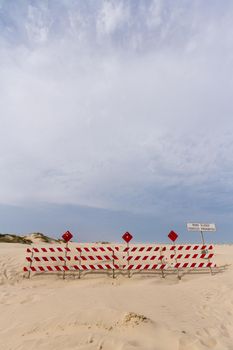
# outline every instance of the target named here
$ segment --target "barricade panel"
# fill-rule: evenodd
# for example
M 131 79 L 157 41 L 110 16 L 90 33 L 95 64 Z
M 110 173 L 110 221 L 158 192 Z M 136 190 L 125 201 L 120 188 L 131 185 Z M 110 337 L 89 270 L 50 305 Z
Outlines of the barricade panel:
M 150 270 L 153 271 L 160 270 L 164 278 L 164 271 L 175 272 L 181 270 L 213 268 L 217 266 L 212 261 L 214 254 L 212 245 L 138 245 L 125 246 L 123 245 L 108 245 L 104 246 L 92 245 L 73 246 L 67 247 L 63 246 L 57 247 L 33 247 L 27 248 L 27 252 L 26 261 L 28 265 L 24 267 L 24 272 L 32 273 L 55 272 L 71 272 L 80 271 L 78 273 L 92 271 L 113 271 L 113 277 L 115 272 L 123 273 L 127 271 L 137 272 Z

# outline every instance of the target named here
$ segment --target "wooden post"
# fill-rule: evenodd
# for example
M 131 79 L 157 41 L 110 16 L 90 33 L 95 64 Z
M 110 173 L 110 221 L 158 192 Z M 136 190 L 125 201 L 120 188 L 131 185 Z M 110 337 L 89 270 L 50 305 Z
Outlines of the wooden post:
M 30 280 L 31 273 L 31 269 L 34 256 L 34 251 L 32 247 L 31 255 L 30 259 L 31 257 L 31 260 L 29 266 L 28 280 L 29 278 Z
M 163 266 L 164 263 L 163 258 L 161 253 L 164 251 L 164 247 L 161 247 L 160 252 L 160 257 L 161 259 L 160 260 Z M 163 269 L 161 269 L 162 278 L 165 278 L 165 275 Z
M 65 252 L 65 258 L 64 267 L 68 266 L 67 265 L 67 254 L 68 242 L 66 243 Z M 65 279 L 65 272 L 66 272 L 64 269 L 63 274 L 63 279 Z
M 176 264 L 178 263 L 177 260 L 177 256 L 176 243 L 174 243 L 175 247 L 175 251 L 174 249 L 175 254 L 175 258 Z M 179 271 L 179 267 L 177 267 L 177 276 L 180 281 L 181 279 L 181 277 Z
M 80 249 L 79 262 L 79 280 L 81 277 L 81 247 Z
M 127 255 L 128 269 L 128 278 L 130 278 L 131 277 L 129 267 L 129 242 L 127 242 Z
M 114 256 L 115 256 L 114 248 L 112 248 L 112 256 L 113 260 L 112 261 L 113 265 L 112 274 L 113 280 L 115 277 L 115 260 Z

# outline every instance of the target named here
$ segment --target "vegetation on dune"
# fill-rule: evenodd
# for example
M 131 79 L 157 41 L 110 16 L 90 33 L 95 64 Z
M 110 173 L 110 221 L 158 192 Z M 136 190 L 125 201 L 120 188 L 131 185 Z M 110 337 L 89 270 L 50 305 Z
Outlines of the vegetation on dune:
M 22 236 L 13 234 L 0 234 L 0 243 L 15 243 L 28 244 L 32 244 L 34 240 L 36 240 L 40 242 L 48 243 L 55 242 L 60 242 L 60 240 L 57 240 L 53 238 L 51 238 L 47 236 L 42 233 L 36 232 L 37 233 L 32 233 L 26 236 Z

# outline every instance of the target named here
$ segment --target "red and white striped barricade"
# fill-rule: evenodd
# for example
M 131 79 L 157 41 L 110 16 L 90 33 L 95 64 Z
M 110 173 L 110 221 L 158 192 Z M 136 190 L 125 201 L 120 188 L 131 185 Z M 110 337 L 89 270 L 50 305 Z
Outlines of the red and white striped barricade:
M 115 278 L 115 271 L 128 272 L 129 277 L 129 272 L 152 271 L 160 271 L 164 278 L 165 271 L 173 272 L 177 271 L 179 278 L 179 271 L 191 269 L 204 269 L 209 268 L 210 270 L 217 266 L 212 260 L 214 254 L 212 245 L 147 245 L 116 246 L 80 245 L 67 247 L 63 246 L 55 247 L 31 247 L 27 249 L 27 257 L 26 255 L 27 266 L 24 267 L 24 271 L 28 273 L 28 278 L 33 273 L 55 272 L 78 271 L 80 276 L 82 271 L 88 272 L 92 271 L 107 271 L 111 270 Z
M 90 271 L 107 270 L 112 270 L 113 274 L 113 277 L 115 277 L 114 271 L 120 268 L 118 263 L 119 258 L 118 254 L 120 248 L 117 246 L 99 246 L 83 246 L 75 247 L 78 255 L 78 259 L 77 257 L 78 263 L 72 268 L 82 271 L 86 271 L 86 272 Z
M 124 252 L 123 261 L 124 261 L 123 270 L 131 271 L 131 273 L 143 271 L 156 270 L 161 272 L 164 277 L 163 270 L 165 270 L 169 267 L 164 261 L 164 253 L 167 247 L 155 245 L 148 246 L 136 245 L 131 246 L 123 248 L 123 254 Z
M 120 267 L 117 263 L 118 257 L 115 253 L 119 251 L 119 247 L 112 247 L 108 246 L 104 247 L 100 246 L 84 246 L 80 247 L 72 247 L 72 249 L 68 247 L 48 247 L 44 248 L 36 247 L 28 248 L 26 259 L 29 265 L 24 267 L 24 271 L 29 273 L 29 278 L 31 272 L 36 273 L 48 272 L 75 271 L 82 271 L 107 270 L 112 270 L 114 275 L 114 271 Z
M 68 262 L 71 261 L 71 249 L 68 247 L 60 246 L 58 247 L 33 247 L 27 248 L 27 253 L 26 260 L 28 263 L 28 265 L 24 267 L 24 272 L 28 272 L 28 276 L 29 278 L 31 273 L 54 272 L 60 272 L 69 271 L 69 266 Z
M 179 270 L 192 269 L 204 269 L 208 268 L 210 269 L 216 267 L 216 264 L 211 260 L 214 255 L 212 245 L 177 245 L 155 246 L 138 246 L 125 247 L 123 251 L 127 253 L 123 260 L 127 262 L 124 266 L 125 270 L 139 271 L 148 270 L 161 270 L 163 277 L 165 270 L 172 272 L 177 270 L 179 278 Z
M 216 264 L 211 260 L 214 256 L 213 249 L 214 249 L 213 245 L 172 245 L 167 247 L 166 251 L 165 260 L 169 265 L 171 270 L 176 270 L 179 278 L 180 278 L 179 272 L 183 270 L 195 269 L 199 270 L 202 269 L 209 269 L 212 274 L 212 268 L 216 267 Z

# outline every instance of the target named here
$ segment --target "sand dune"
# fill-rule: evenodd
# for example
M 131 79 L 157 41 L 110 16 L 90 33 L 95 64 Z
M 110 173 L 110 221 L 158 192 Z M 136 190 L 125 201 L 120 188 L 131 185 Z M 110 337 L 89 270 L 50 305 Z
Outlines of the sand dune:
M 69 278 L 64 281 L 61 276 L 51 275 L 35 276 L 29 280 L 23 277 L 22 269 L 24 262 L 25 245 L 15 244 L 0 244 L 0 339 L 1 349 L 8 350 L 53 350 L 101 349 L 108 350 L 131 350 L 135 349 L 156 350 L 182 350 L 213 349 L 218 350 L 233 349 L 233 271 L 232 267 L 233 257 L 233 246 L 227 245 L 220 245 L 216 247 L 217 256 L 215 260 L 220 265 L 227 265 L 226 269 L 214 275 L 206 274 L 195 274 L 185 275 L 180 282 L 174 274 L 163 279 L 159 276 L 142 276 L 136 275 L 129 279 L 124 276 L 118 276 L 114 281 L 111 276 L 99 275 L 89 275 L 79 279 Z

